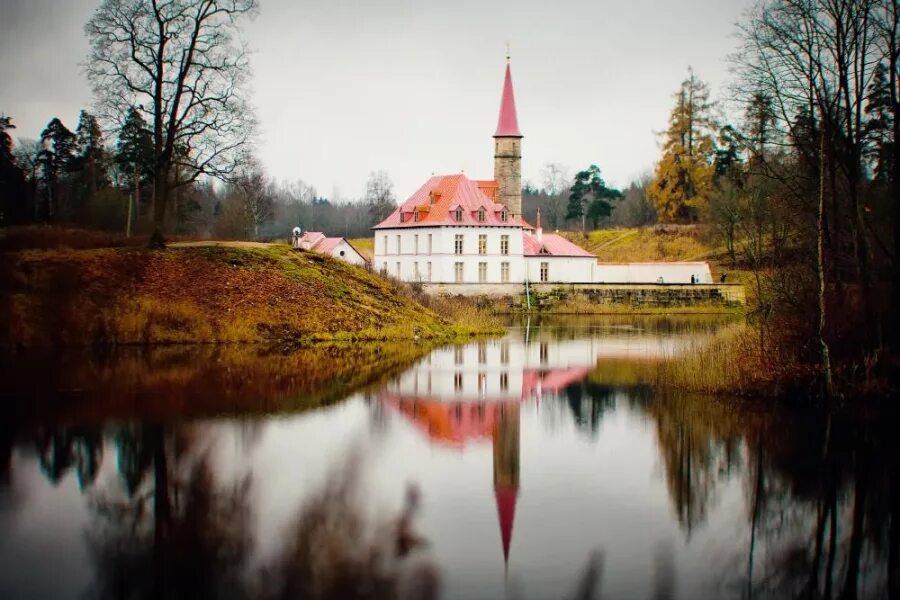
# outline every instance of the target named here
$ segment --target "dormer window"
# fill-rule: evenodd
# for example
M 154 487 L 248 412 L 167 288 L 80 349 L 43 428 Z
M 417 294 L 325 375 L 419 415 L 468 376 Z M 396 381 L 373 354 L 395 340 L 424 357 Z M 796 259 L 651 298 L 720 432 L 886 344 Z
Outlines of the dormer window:
M 482 208 L 478 210 L 477 214 L 477 218 L 478 222 L 485 222 L 486 214 L 484 208 Z
M 420 213 L 418 210 L 413 213 L 414 215 L 414 220 L 415 222 L 419 222 L 420 220 Z
M 508 212 L 505 208 L 501 211 L 500 216 L 501 222 L 507 222 L 509 216 Z
M 539 254 L 545 255 L 549 254 L 549 252 L 546 247 L 542 246 L 539 251 Z
M 405 213 L 402 212 L 402 210 L 399 214 L 400 220 L 401 223 L 405 222 L 406 218 Z
M 458 222 L 462 221 L 463 219 L 463 209 L 458 207 L 454 212 L 454 220 Z

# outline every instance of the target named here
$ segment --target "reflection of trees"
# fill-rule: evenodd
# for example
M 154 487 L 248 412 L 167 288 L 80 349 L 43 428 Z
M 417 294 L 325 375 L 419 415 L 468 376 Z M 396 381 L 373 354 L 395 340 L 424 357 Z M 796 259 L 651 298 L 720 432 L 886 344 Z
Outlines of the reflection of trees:
M 46 476 L 53 484 L 57 484 L 74 466 L 79 486 L 82 490 L 93 483 L 101 464 L 103 451 L 102 434 L 99 427 L 84 427 L 58 428 L 44 428 L 35 433 L 35 445 L 41 469 Z
M 644 406 L 656 424 L 659 448 L 671 499 L 681 524 L 688 533 L 704 521 L 721 483 L 733 473 L 741 472 L 746 506 L 746 559 L 735 565 L 736 571 L 730 575 L 744 597 L 823 598 L 900 597 L 900 455 L 894 419 L 862 420 L 847 414 L 817 412 L 808 408 L 797 414 L 786 410 L 748 411 L 732 403 L 694 397 L 662 396 Z
M 695 527 L 704 523 L 711 504 L 714 500 L 719 482 L 730 477 L 740 457 L 737 433 L 735 429 L 736 421 L 728 416 L 726 410 L 704 401 L 672 395 L 659 398 L 647 406 L 656 423 L 658 444 L 663 461 L 667 486 L 679 521 L 689 535 Z
M 240 575 L 250 544 L 249 529 L 248 480 L 225 488 L 218 487 L 207 456 L 191 452 L 193 441 L 190 430 L 149 424 L 120 429 L 115 436 L 122 489 L 105 490 L 96 496 L 92 504 L 96 521 L 89 536 L 89 545 L 97 571 L 94 592 L 99 597 L 157 598 L 176 597 L 195 598 L 240 596 L 242 587 Z
M 897 596 L 897 554 L 900 531 L 900 498 L 897 493 L 898 461 L 896 436 L 891 419 L 884 424 L 860 421 L 847 415 L 807 415 L 801 419 L 792 419 L 784 429 L 776 430 L 756 457 L 753 469 L 766 470 L 766 486 L 760 486 L 766 496 L 758 515 L 759 529 L 769 552 L 758 560 L 765 574 L 752 583 L 749 591 L 760 596 L 775 595 L 808 598 L 848 598 Z
M 437 568 L 420 555 L 425 542 L 414 530 L 413 521 L 419 505 L 418 489 L 412 487 L 407 490 L 405 505 L 396 519 L 371 518 L 366 514 L 360 484 L 361 457 L 354 453 L 342 468 L 338 468 L 321 489 L 308 498 L 299 511 L 280 554 L 262 577 L 261 596 L 269 598 L 318 598 L 322 599 L 383 598 L 415 598 L 424 600 L 437 597 L 439 584 Z
M 564 390 L 567 405 L 570 410 L 575 423 L 578 427 L 596 435 L 603 416 L 606 412 L 615 409 L 615 388 L 591 382 L 586 379 L 566 386 Z

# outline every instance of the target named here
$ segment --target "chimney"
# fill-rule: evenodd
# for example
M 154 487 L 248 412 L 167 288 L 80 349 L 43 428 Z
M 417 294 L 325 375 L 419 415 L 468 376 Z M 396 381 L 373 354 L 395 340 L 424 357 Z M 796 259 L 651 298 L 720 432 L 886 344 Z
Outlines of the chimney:
M 536 240 L 540 243 L 542 243 L 542 230 L 540 213 L 540 209 L 538 207 L 536 217 L 536 225 L 535 234 Z

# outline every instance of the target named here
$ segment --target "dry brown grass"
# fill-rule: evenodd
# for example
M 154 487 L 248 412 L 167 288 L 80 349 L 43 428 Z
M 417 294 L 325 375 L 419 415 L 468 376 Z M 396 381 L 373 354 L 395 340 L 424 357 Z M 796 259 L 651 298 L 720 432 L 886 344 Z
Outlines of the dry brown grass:
M 717 251 L 707 243 L 704 231 L 697 226 L 660 225 L 647 228 L 615 228 L 590 231 L 586 235 L 576 232 L 562 232 L 566 238 L 598 256 L 600 262 L 694 261 L 707 260 Z
M 56 344 L 117 343 L 254 342 L 264 341 L 379 340 L 446 337 L 476 333 L 483 322 L 470 315 L 443 309 L 441 304 L 416 294 L 397 283 L 359 267 L 312 253 L 292 251 L 288 246 L 276 245 L 263 248 L 193 247 L 153 251 L 135 248 L 25 250 L 0 254 L 0 326 L 0 343 L 26 346 Z
M 770 363 L 760 350 L 758 332 L 747 323 L 743 322 L 723 328 L 710 339 L 700 340 L 689 350 L 659 363 L 657 371 L 657 382 L 661 385 L 693 392 L 708 393 L 748 394 L 759 390 L 769 382 L 773 373 Z

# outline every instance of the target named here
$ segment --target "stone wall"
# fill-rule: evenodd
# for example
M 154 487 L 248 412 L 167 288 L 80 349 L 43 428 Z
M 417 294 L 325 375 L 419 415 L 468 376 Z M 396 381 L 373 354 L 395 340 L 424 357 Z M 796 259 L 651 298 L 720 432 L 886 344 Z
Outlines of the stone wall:
M 584 300 L 598 304 L 624 304 L 653 307 L 684 306 L 694 304 L 745 304 L 745 288 L 739 284 L 602 284 L 596 283 L 556 284 L 530 284 L 529 290 L 532 306 L 548 306 L 559 302 L 571 300 Z M 503 296 L 519 298 L 524 302 L 525 288 L 524 284 L 424 284 L 423 288 L 427 293 L 472 296 Z

